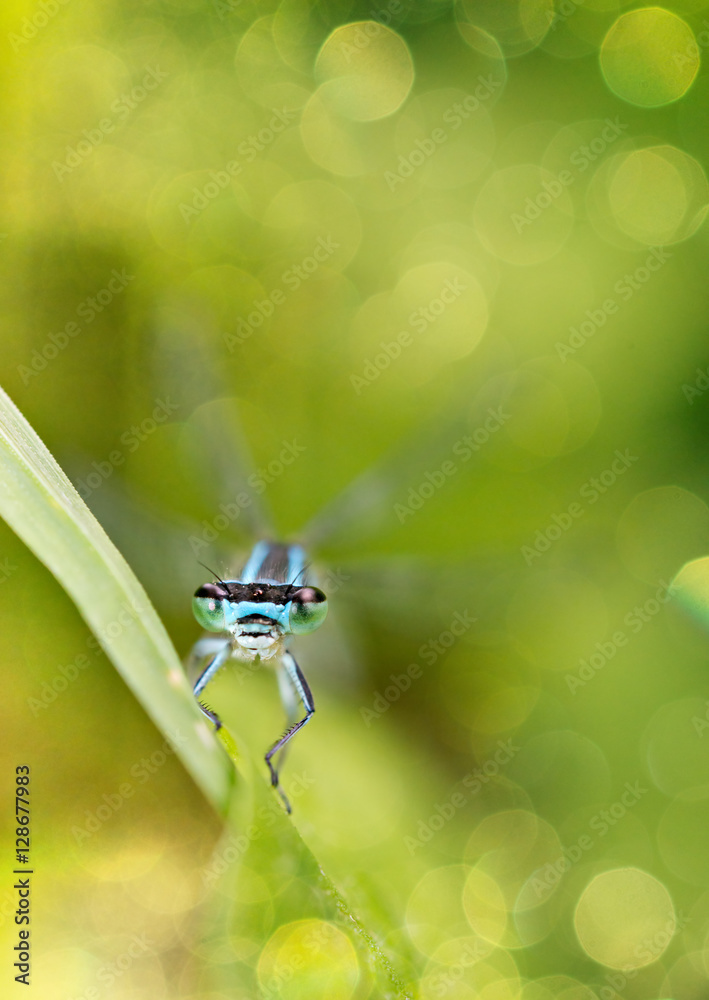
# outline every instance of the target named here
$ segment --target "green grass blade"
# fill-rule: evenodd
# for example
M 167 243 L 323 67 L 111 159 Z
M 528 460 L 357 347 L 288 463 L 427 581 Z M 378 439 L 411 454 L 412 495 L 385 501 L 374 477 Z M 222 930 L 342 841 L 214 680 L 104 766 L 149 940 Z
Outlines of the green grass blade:
M 199 712 L 174 647 L 139 581 L 47 449 L 6 393 L 0 388 L 0 515 L 64 587 L 111 661 L 160 730 L 175 740 L 176 752 L 205 795 L 220 812 L 226 812 L 234 770 Z

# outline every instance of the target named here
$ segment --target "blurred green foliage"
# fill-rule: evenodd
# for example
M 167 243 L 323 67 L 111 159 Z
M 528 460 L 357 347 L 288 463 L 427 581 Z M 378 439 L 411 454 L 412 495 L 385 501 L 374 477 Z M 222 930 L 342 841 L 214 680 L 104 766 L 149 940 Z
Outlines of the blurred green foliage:
M 32 765 L 36 790 L 35 986 L 43 997 L 338 998 L 397 995 L 385 965 L 408 996 L 532 1000 L 693 1000 L 706 995 L 709 900 L 706 640 L 668 588 L 684 564 L 709 552 L 707 285 L 707 5 L 696 0 L 646 10 L 611 0 L 419 0 L 377 4 L 174 0 L 140 3 L 8 2 L 3 6 L 1 288 L 4 332 L 0 379 L 141 578 L 181 654 L 198 638 L 189 598 L 206 573 L 197 560 L 236 572 L 257 498 L 267 501 L 280 534 L 290 536 L 333 502 L 316 555 L 330 594 L 331 620 L 296 648 L 319 710 L 293 748 L 286 771 L 298 831 L 384 956 L 379 963 L 295 846 L 279 813 L 272 829 L 260 762 L 225 845 L 218 821 L 102 654 L 72 671 L 88 633 L 63 591 L 6 527 L 0 533 L 6 788 L 19 762 Z M 272 676 L 233 665 L 208 692 L 244 756 L 256 762 L 283 725 Z M 234 455 L 242 432 L 258 471 L 245 487 Z M 6 883 L 0 890 L 3 938 L 13 939 Z

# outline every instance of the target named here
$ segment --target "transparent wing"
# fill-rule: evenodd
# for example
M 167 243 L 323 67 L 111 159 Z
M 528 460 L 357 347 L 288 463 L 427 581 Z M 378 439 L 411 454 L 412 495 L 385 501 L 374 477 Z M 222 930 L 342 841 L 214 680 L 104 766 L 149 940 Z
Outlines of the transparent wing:
M 166 612 L 184 614 L 186 598 L 204 578 L 203 562 L 225 578 L 239 569 L 243 552 L 258 538 L 277 539 L 261 495 L 254 485 L 253 467 L 241 421 L 238 401 L 224 394 L 221 365 L 213 356 L 208 338 L 162 325 L 156 331 L 154 384 L 156 392 L 174 396 L 182 403 L 172 461 L 183 468 L 202 507 L 181 499 L 179 510 L 171 510 L 169 487 L 159 493 L 159 478 L 142 476 L 140 492 L 119 485 L 120 470 L 88 501 Z M 371 624 L 385 617 L 391 627 L 412 628 L 412 608 L 416 608 L 415 628 L 431 631 L 425 620 L 429 611 L 437 618 L 431 592 L 442 593 L 438 581 L 450 578 L 448 564 L 456 558 L 438 551 L 422 558 L 430 532 L 421 518 L 402 527 L 395 514 L 396 503 L 406 499 L 409 488 L 438 467 L 467 429 L 470 407 L 470 383 L 462 378 L 457 391 L 450 393 L 445 412 L 432 415 L 385 457 L 362 473 L 316 515 L 297 537 L 317 564 L 324 552 L 327 564 L 320 573 L 323 589 L 356 617 Z M 161 443 L 160 456 L 174 444 L 168 438 Z
M 456 407 L 453 412 L 446 412 L 433 422 L 433 428 L 430 421 L 412 432 L 376 464 L 364 471 L 315 515 L 299 535 L 304 547 L 314 551 L 327 547 L 337 546 L 338 539 L 346 540 L 349 548 L 355 541 L 360 549 L 364 542 L 388 531 L 397 524 L 396 502 L 406 498 L 407 490 L 431 469 L 437 468 L 449 455 L 452 442 L 461 438 L 467 426 L 467 408 Z
M 210 576 L 203 566 L 208 564 L 221 576 L 228 575 L 230 569 L 237 569 L 245 557 L 248 547 L 235 545 L 229 540 L 202 549 L 203 524 L 188 518 L 168 514 L 152 505 L 149 498 L 127 489 L 117 477 L 113 477 L 89 498 L 91 508 L 109 535 L 130 563 L 139 578 L 162 612 L 179 617 L 189 613 L 189 603 L 194 590 Z
M 227 387 L 222 368 L 212 348 L 213 338 L 193 330 L 181 330 L 178 338 L 169 327 L 160 326 L 157 331 L 157 341 L 155 382 L 161 390 L 185 401 L 182 408 L 191 410 L 186 429 L 187 449 L 195 464 L 195 474 L 200 475 L 207 491 L 225 505 L 236 503 L 239 510 L 239 533 L 245 532 L 251 541 L 264 537 L 273 537 L 272 519 L 264 497 L 254 486 L 254 464 L 241 421 L 238 402 Z
M 155 326 L 155 342 L 149 359 L 148 388 L 151 400 L 171 400 L 179 404 L 176 416 L 151 432 L 135 451 L 140 467 L 134 476 L 127 465 L 116 469 L 85 499 L 165 613 L 183 614 L 193 591 L 206 578 L 205 563 L 223 577 L 237 572 L 255 539 L 274 537 L 270 516 L 262 496 L 253 484 L 254 471 L 239 412 L 239 401 L 226 395 L 223 370 L 212 348 L 214 337 L 190 327 L 159 319 Z M 89 458 L 69 455 L 66 465 L 78 469 L 90 468 Z

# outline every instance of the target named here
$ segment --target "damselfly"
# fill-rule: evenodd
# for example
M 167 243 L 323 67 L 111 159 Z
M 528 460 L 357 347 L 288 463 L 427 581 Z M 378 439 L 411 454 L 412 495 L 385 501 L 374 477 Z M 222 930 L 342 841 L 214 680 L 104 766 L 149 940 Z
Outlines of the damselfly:
M 195 455 L 206 461 L 201 474 L 209 479 L 211 492 L 221 499 L 248 496 L 250 502 L 232 522 L 222 512 L 219 516 L 230 525 L 207 526 L 220 540 L 207 540 L 203 528 L 184 518 L 170 528 L 163 514 L 151 515 L 147 501 L 137 505 L 114 494 L 117 503 L 131 506 L 130 518 L 112 515 L 110 504 L 102 509 L 102 517 L 155 593 L 161 593 L 164 606 L 185 608 L 187 587 L 194 587 L 194 566 L 202 559 L 217 559 L 220 573 L 194 593 L 194 614 L 208 635 L 196 641 L 186 667 L 203 712 L 218 729 L 222 720 L 204 701 L 208 684 L 231 659 L 274 667 L 287 719 L 287 728 L 265 754 L 272 782 L 289 808 L 279 782 L 286 746 L 313 714 L 315 705 L 307 680 L 288 647 L 290 637 L 314 631 L 326 618 L 328 603 L 304 555 L 347 538 L 345 562 L 350 597 L 359 596 L 370 621 L 384 615 L 390 625 L 393 614 L 405 614 L 409 621 L 414 607 L 417 626 L 437 613 L 429 596 L 442 569 L 423 565 L 416 572 L 409 561 L 399 570 L 390 557 L 367 564 L 368 541 L 386 531 L 394 520 L 394 502 L 427 464 L 440 458 L 461 435 L 458 414 L 464 407 L 452 399 L 453 421 L 442 422 L 430 440 L 417 432 L 409 445 L 390 453 L 382 464 L 369 468 L 314 515 L 292 545 L 263 540 L 278 537 L 251 478 L 253 468 L 234 401 L 221 396 L 197 407 L 188 422 Z M 233 546 L 248 537 L 254 547 L 240 572 L 234 573 Z M 458 599 L 461 587 L 449 569 L 444 577 Z M 207 367 L 196 362 L 189 369 L 200 373 Z M 97 499 L 109 496 L 109 490 L 102 490 Z
M 290 804 L 280 785 L 278 766 L 274 766 L 273 757 L 281 751 L 281 763 L 288 742 L 309 720 L 316 709 L 308 683 L 287 645 L 288 636 L 307 634 L 317 629 L 325 619 L 328 606 L 325 594 L 308 581 L 304 550 L 299 546 L 259 541 L 237 579 L 223 580 L 217 576 L 216 581 L 202 585 L 193 596 L 193 609 L 196 619 L 205 630 L 225 634 L 220 638 L 207 637 L 197 641 L 192 653 L 193 661 L 201 661 L 206 655 L 211 657 L 194 684 L 194 694 L 199 699 L 209 682 L 231 657 L 249 663 L 264 661 L 275 668 L 281 697 L 288 721 L 287 729 L 264 755 L 273 785 L 278 791 L 290 813 Z M 200 699 L 200 708 L 219 730 L 221 725 L 218 715 Z M 300 719 L 296 718 L 298 700 L 306 714 Z

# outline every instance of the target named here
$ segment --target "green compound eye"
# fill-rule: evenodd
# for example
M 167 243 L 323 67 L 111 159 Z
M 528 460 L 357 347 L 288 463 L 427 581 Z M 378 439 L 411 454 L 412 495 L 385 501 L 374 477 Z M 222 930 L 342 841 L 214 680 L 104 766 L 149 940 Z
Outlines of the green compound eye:
M 291 605 L 289 615 L 289 626 L 292 633 L 297 635 L 312 632 L 320 626 L 326 617 L 328 606 L 326 597 L 318 588 L 305 587 L 295 592 L 291 599 Z
M 205 629 L 209 631 L 219 632 L 225 630 L 224 602 L 226 596 L 221 588 L 215 584 L 206 584 L 198 589 L 193 598 L 193 613 L 198 623 Z

